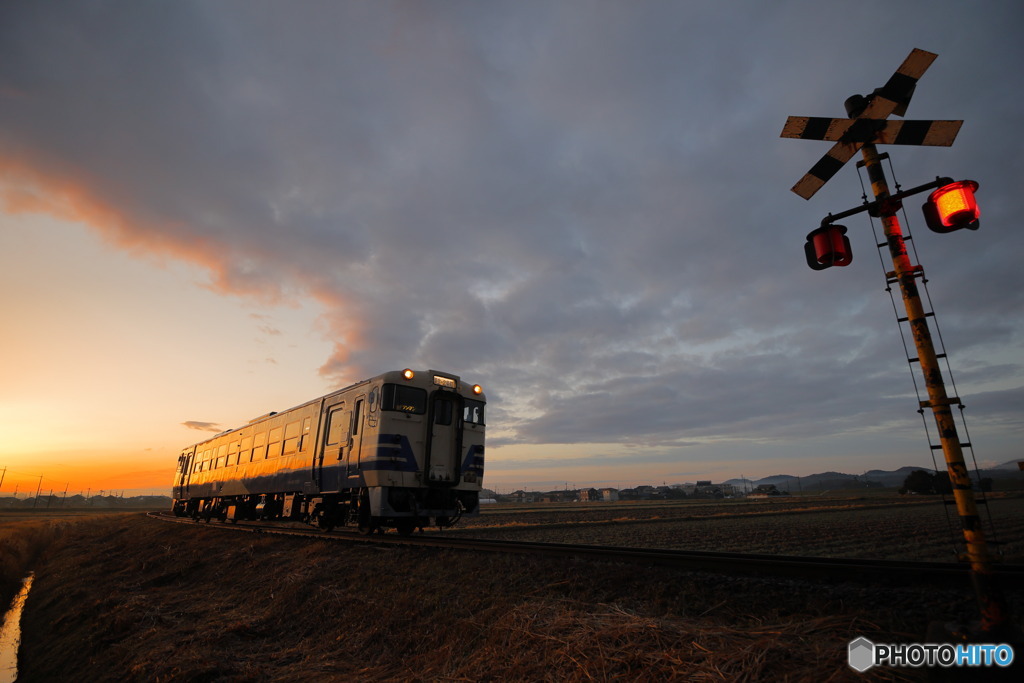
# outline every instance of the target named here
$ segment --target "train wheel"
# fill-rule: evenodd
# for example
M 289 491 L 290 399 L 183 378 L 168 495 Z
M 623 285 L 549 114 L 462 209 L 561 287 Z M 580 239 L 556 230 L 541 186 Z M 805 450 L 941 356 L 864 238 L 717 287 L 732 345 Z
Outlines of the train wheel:
M 415 529 L 415 525 L 412 519 L 401 519 L 396 522 L 396 528 L 397 532 L 400 536 L 407 537 L 412 535 Z
M 326 532 L 332 531 L 336 525 L 337 521 L 337 514 L 333 512 L 321 510 L 317 517 L 316 523 L 318 527 Z
M 358 532 L 362 535 L 370 535 L 376 530 L 377 525 L 373 524 L 371 515 L 369 495 L 368 490 L 364 489 L 360 492 L 358 509 L 356 513 L 357 517 L 357 526 Z

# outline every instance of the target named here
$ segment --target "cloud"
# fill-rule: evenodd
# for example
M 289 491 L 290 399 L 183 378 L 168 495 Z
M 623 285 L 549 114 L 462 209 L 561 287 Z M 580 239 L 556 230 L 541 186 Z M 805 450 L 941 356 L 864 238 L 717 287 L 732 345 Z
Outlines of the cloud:
M 942 167 L 982 176 L 982 230 L 971 235 L 920 236 L 944 330 L 979 392 L 1020 389 L 1022 321 L 1006 313 L 1024 307 L 1018 258 L 1024 237 L 1007 229 L 1019 214 L 1020 156 L 1006 141 L 1024 107 L 1010 75 L 1022 56 L 1011 9 L 987 8 L 968 26 L 942 14 L 868 3 L 891 18 L 881 27 L 868 9 L 860 21 L 841 9 L 794 1 L 772 9 L 753 2 L 730 8 L 608 3 L 445 5 L 304 5 L 302 11 L 231 3 L 14 3 L 0 12 L 0 199 L 8 211 L 45 211 L 87 222 L 113 244 L 146 258 L 183 260 L 205 268 L 211 290 L 280 303 L 310 299 L 323 309 L 317 329 L 334 347 L 319 372 L 339 385 L 398 366 L 446 367 L 487 386 L 497 443 L 642 442 L 662 447 L 721 436 L 766 440 L 880 429 L 916 408 L 897 332 L 865 219 L 853 230 L 855 266 L 813 274 L 803 263 L 802 239 L 825 214 L 857 204 L 854 162 L 809 204 L 787 190 L 826 150 L 818 143 L 777 139 L 786 115 L 840 115 L 845 97 L 880 86 L 909 50 L 908 39 L 943 54 L 916 92 L 911 116 L 968 119 L 956 148 L 941 151 Z M 898 150 L 910 185 L 935 177 L 939 151 Z M 867 29 L 890 48 L 864 53 L 858 36 Z M 1008 406 L 990 400 L 993 419 L 1012 416 Z
M 181 423 L 184 426 L 190 429 L 217 433 L 223 430 L 219 424 L 215 423 L 200 421 L 190 421 L 192 420 Z

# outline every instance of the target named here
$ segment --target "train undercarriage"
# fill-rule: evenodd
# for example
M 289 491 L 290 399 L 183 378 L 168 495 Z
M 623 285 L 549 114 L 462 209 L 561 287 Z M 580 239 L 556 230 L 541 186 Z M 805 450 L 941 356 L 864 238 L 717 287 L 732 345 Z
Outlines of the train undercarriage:
M 457 523 L 462 516 L 479 512 L 479 496 L 477 491 L 458 491 L 451 489 L 419 489 L 392 487 L 366 487 L 330 493 L 311 494 L 295 493 L 256 494 L 175 500 L 172 510 L 174 515 L 208 522 L 215 519 L 225 522 L 243 520 L 261 520 L 300 521 L 330 531 L 337 527 L 354 526 L 362 534 L 382 533 L 389 528 L 394 528 L 401 536 L 411 535 L 415 530 L 433 526 L 447 528 Z

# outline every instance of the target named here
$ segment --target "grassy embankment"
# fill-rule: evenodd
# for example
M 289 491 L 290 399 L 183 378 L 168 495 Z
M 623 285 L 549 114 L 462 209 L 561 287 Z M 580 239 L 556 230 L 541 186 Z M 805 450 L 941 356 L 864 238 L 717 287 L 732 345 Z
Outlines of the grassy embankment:
M 38 557 L 62 532 L 66 525 L 65 522 L 44 519 L 28 520 L 11 520 L 0 514 L 0 606 L 0 614 L 5 612 L 12 599 L 20 589 L 23 580 L 28 573 L 33 570 Z

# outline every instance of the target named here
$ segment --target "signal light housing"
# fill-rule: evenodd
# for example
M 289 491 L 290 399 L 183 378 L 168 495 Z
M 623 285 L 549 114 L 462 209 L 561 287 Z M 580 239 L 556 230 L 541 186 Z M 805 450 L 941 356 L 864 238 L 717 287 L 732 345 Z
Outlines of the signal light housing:
M 407 368 L 403 370 L 402 374 L 405 380 L 410 380 L 414 378 L 415 374 L 413 370 Z
M 841 225 L 832 224 L 822 226 L 808 234 L 805 246 L 805 254 L 808 266 L 814 270 L 822 270 L 834 266 L 848 266 L 852 261 L 852 248 L 849 240 L 846 236 L 847 228 Z
M 930 194 L 928 200 L 922 207 L 928 228 L 937 233 L 948 233 L 964 228 L 976 230 L 981 226 L 979 221 L 980 211 L 974 196 L 979 184 L 971 179 L 946 184 Z

